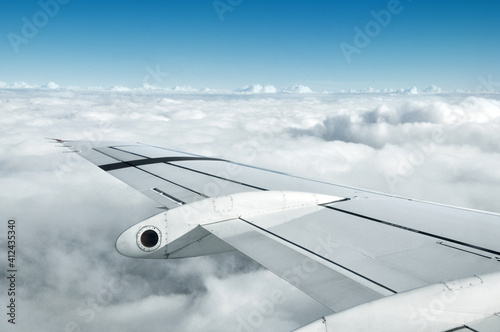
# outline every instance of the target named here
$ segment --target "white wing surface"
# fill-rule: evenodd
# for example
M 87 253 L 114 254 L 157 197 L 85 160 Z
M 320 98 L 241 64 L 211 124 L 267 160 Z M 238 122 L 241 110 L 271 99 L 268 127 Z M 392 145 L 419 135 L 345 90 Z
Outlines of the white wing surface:
M 389 331 L 500 331 L 500 230 L 500 215 L 419 201 L 312 180 L 219 159 L 205 157 L 138 143 L 72 141 L 56 140 L 112 175 L 164 206 L 166 210 L 129 228 L 117 239 L 117 250 L 127 256 L 141 258 L 180 258 L 210 254 L 237 249 L 331 309 L 335 313 L 303 327 L 300 331 L 366 331 L 375 329 Z

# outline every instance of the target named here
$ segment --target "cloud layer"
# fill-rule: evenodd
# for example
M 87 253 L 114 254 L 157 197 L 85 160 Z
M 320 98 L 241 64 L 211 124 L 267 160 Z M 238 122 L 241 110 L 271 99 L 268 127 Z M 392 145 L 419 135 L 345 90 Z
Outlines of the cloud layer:
M 208 93 L 180 87 L 177 91 L 149 88 L 69 89 L 50 83 L 41 88 L 20 84 L 0 87 L 0 128 L 3 138 L 0 147 L 0 168 L 2 228 L 9 218 L 16 218 L 18 227 L 19 303 L 19 328 L 23 330 L 54 331 L 72 331 L 162 329 L 189 331 L 201 329 L 214 331 L 289 330 L 328 313 L 326 309 L 243 256 L 235 253 L 175 261 L 137 261 L 120 256 L 114 249 L 114 241 L 121 231 L 157 212 L 155 203 L 75 155 L 47 143 L 43 137 L 75 139 L 138 141 L 241 162 L 338 183 L 444 203 L 499 212 L 498 185 L 500 177 L 500 98 L 498 94 L 447 94 L 436 88 L 420 93 L 390 91 L 383 93 L 311 93 L 307 87 L 299 86 L 281 91 L 272 86 L 253 85 L 231 93 Z M 6 257 L 4 235 L 0 237 L 1 256 Z M 270 294 L 281 295 L 280 300 L 270 303 Z M 7 303 L 6 293 L 2 291 L 0 302 Z M 6 330 L 6 321 L 1 320 L 1 329 Z M 0 277 L 6 278 L 3 264 Z
M 380 94 L 411 95 L 424 94 L 424 95 L 449 93 L 460 94 L 499 94 L 500 90 L 496 88 L 496 83 L 491 81 L 491 76 L 487 80 L 481 77 L 478 86 L 472 91 L 465 91 L 460 89 L 452 91 L 446 91 L 435 85 L 431 85 L 425 88 L 421 89 L 415 86 L 400 88 L 394 88 L 376 89 L 371 87 L 364 89 L 338 89 L 331 91 L 314 91 L 309 87 L 305 85 L 299 84 L 287 87 L 277 88 L 273 85 L 250 84 L 233 90 L 224 90 L 209 88 L 197 89 L 188 85 L 182 86 L 167 87 L 150 84 L 146 81 L 141 85 L 133 87 L 119 86 L 106 87 L 96 86 L 83 88 L 75 86 L 62 86 L 52 81 L 42 85 L 36 85 L 27 83 L 23 81 L 8 83 L 0 81 L 0 89 L 12 89 L 16 90 L 23 89 L 37 90 L 40 89 L 44 90 L 99 91 L 142 93 L 140 94 L 154 92 L 159 93 L 182 94 L 283 94 L 326 93 L 359 94 Z

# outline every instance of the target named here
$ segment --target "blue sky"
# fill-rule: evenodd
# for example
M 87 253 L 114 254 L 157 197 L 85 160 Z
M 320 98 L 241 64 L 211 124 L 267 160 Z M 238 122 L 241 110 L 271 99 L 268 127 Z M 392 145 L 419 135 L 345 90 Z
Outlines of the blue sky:
M 500 82 L 500 1 L 427 1 L 423 0 L 379 1 L 318 1 L 222 0 L 124 1 L 42 0 L 38 1 L 11 1 L 4 3 L 0 16 L 0 82 L 26 81 L 31 84 L 42 84 L 53 81 L 63 86 L 138 86 L 144 83 L 161 86 L 189 85 L 198 88 L 234 89 L 251 83 L 272 84 L 279 88 L 300 84 L 308 85 L 314 90 L 417 87 L 422 88 L 434 84 L 447 90 L 476 88 L 480 83 L 479 77 Z M 340 45 L 349 45 L 358 50 L 346 56 Z M 378 22 L 372 14 L 377 13 L 382 21 Z M 28 25 L 33 25 L 38 31 L 29 30 Z

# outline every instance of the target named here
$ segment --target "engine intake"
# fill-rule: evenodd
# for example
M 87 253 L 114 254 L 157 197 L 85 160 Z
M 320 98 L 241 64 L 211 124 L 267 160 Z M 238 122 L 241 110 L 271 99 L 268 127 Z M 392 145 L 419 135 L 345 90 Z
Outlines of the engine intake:
M 144 251 L 149 252 L 156 250 L 159 246 L 161 242 L 161 232 L 157 227 L 150 225 L 142 227 L 137 234 L 137 244 L 140 249 Z

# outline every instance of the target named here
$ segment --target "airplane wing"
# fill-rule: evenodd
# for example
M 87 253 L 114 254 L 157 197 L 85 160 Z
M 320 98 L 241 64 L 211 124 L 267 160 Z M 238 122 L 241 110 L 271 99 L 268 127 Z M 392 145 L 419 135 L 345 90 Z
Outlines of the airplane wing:
M 332 310 L 333 314 L 303 327 L 298 331 L 366 331 L 376 329 L 384 331 L 500 331 L 500 215 L 410 199 L 313 180 L 215 158 L 210 158 L 138 143 L 77 141 L 55 140 L 165 207 L 164 211 L 129 228 L 117 240 L 116 247 L 119 252 L 129 257 L 171 259 L 204 255 L 234 250 L 240 251 Z

